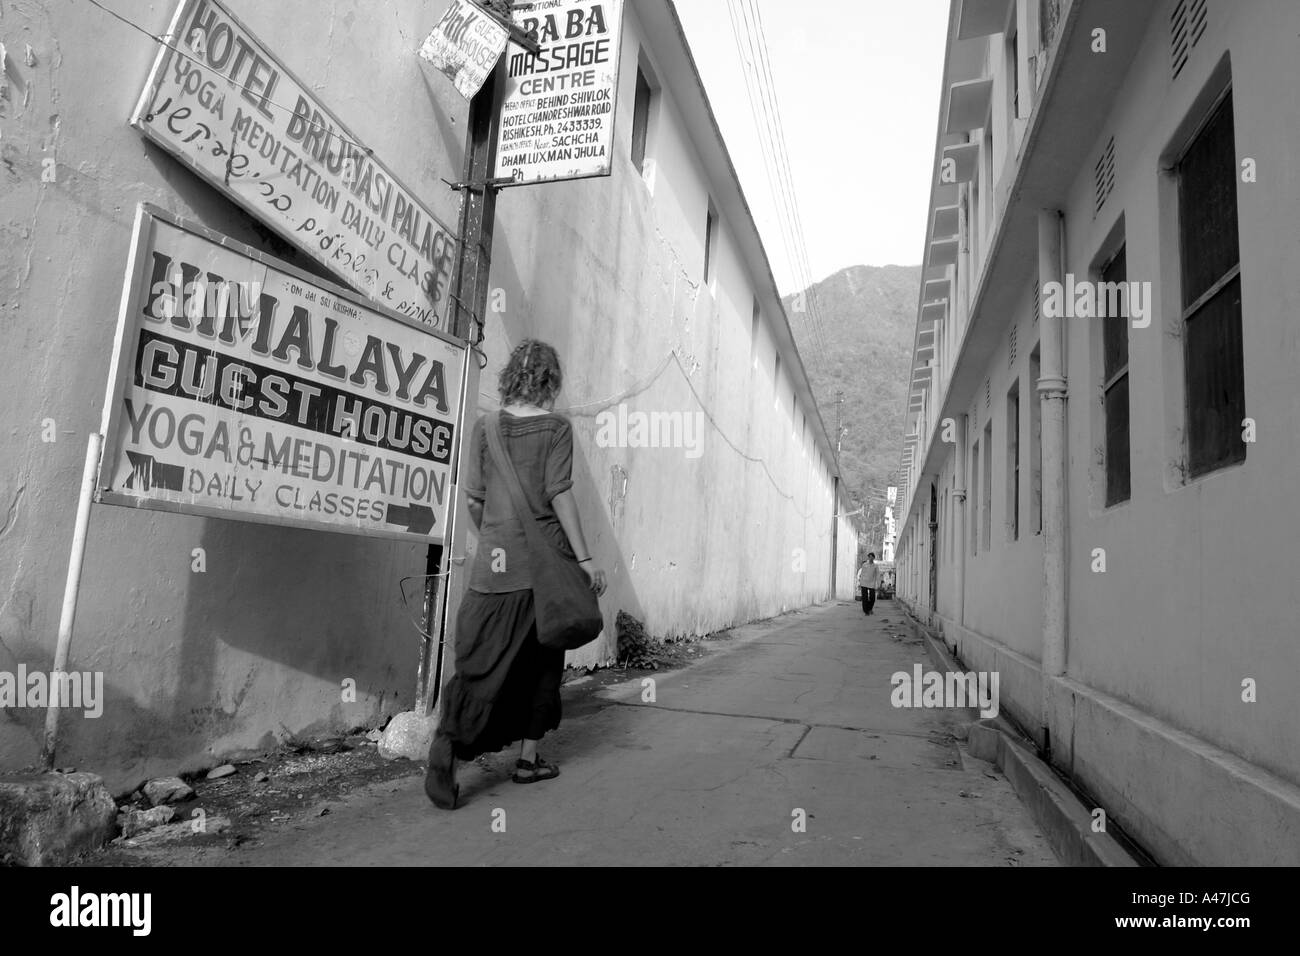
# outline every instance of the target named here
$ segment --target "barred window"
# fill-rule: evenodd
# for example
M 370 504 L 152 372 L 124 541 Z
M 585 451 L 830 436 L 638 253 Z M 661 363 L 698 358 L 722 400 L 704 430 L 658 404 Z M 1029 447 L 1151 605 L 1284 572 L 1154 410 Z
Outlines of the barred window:
M 1183 308 L 1188 460 L 1189 475 L 1195 477 L 1246 459 L 1246 446 L 1240 431 L 1245 412 L 1240 277 L 1236 191 L 1236 164 L 1232 101 L 1230 92 L 1198 133 L 1177 164 L 1179 222 Z
M 1125 306 L 1119 316 L 1102 317 L 1103 363 L 1103 402 L 1105 421 L 1105 504 L 1109 506 L 1128 500 L 1131 496 L 1128 310 Z M 1122 247 L 1101 272 L 1102 283 L 1126 283 L 1126 249 Z M 1126 295 L 1119 298 L 1127 306 Z
M 652 92 L 650 85 L 642 69 L 638 67 L 636 77 L 635 99 L 634 103 L 631 157 L 638 172 L 643 172 L 647 148 L 648 124 Z

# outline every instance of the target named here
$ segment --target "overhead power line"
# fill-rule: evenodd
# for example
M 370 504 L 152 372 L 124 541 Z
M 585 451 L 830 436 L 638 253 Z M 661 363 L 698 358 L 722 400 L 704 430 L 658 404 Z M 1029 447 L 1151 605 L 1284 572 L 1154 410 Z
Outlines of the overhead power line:
M 797 202 L 768 50 L 761 25 L 761 14 L 752 0 L 727 0 L 738 54 L 741 62 L 755 128 L 764 158 L 764 166 L 789 267 L 796 285 L 805 294 L 802 315 L 809 355 L 824 372 L 829 352 L 808 258 L 805 238 Z

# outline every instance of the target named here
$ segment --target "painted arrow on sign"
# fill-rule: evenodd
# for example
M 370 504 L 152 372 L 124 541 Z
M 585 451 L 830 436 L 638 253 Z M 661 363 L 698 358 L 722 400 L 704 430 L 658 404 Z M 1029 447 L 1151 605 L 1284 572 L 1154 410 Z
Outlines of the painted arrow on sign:
M 155 487 L 173 491 L 182 491 L 184 483 L 184 466 L 160 464 L 153 456 L 127 451 L 127 456 L 133 470 L 124 485 L 129 488 L 139 487 L 140 491 L 146 492 Z
M 387 510 L 386 524 L 407 525 L 405 530 L 410 533 L 423 535 L 429 533 L 435 522 L 435 515 L 432 509 L 421 505 L 415 504 L 407 507 L 397 506 L 389 506 Z

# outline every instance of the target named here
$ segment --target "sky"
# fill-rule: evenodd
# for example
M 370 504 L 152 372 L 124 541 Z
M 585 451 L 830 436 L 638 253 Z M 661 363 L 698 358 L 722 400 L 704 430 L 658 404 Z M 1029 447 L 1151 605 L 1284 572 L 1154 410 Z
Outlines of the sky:
M 801 272 L 791 266 L 769 184 L 728 6 L 756 4 L 762 23 L 812 281 L 818 281 L 850 265 L 918 264 L 924 243 L 948 12 L 947 0 L 675 0 L 708 95 L 765 244 L 782 294 L 802 289 Z

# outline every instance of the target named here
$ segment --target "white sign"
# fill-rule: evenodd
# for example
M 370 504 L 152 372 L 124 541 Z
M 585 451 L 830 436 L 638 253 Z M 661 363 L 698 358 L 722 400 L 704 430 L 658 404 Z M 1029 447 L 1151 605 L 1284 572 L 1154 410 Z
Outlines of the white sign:
M 454 454 L 459 439 L 467 352 L 463 344 L 404 317 L 372 308 L 366 300 L 215 233 L 182 222 L 152 206 L 138 208 L 104 413 L 105 446 L 96 494 L 105 503 L 432 543 L 444 541 Z
M 458 246 L 453 233 L 254 36 L 216 0 L 181 0 L 130 124 L 354 288 L 376 302 L 439 329 L 446 330 L 450 284 Z
M 466 99 L 472 99 L 495 66 L 509 39 L 509 31 L 468 0 L 453 0 L 443 17 L 420 48 L 419 55 L 447 76 Z
M 539 0 L 514 6 L 514 21 L 526 32 L 537 30 L 542 51 L 535 56 L 513 42 L 507 47 L 507 66 L 503 100 L 499 112 L 499 137 L 495 176 L 530 183 L 610 175 L 614 144 L 614 124 L 618 85 L 623 0 Z

